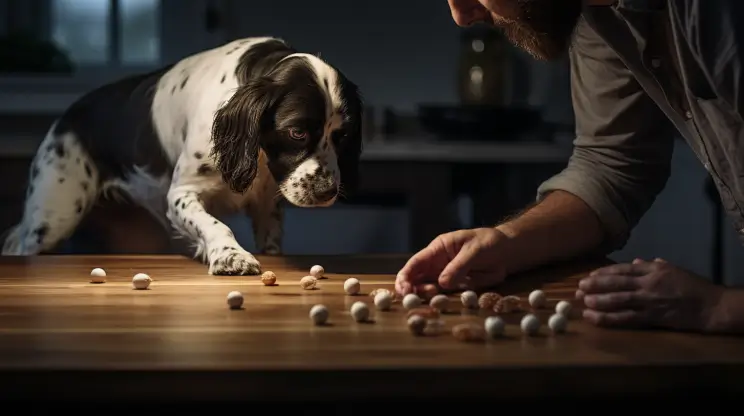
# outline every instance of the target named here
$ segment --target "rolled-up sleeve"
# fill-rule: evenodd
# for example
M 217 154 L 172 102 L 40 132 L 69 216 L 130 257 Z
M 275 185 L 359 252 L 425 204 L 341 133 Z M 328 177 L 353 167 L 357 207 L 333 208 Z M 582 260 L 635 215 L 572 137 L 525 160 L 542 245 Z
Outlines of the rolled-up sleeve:
M 626 244 L 632 230 L 648 210 L 665 186 L 670 173 L 674 142 L 673 131 L 667 118 L 640 85 L 618 56 L 582 18 L 576 33 L 575 42 L 570 53 L 572 100 L 575 114 L 576 134 L 573 153 L 565 169 L 540 185 L 537 192 L 538 202 L 552 191 L 561 190 L 572 194 L 583 200 L 598 216 L 606 235 L 602 251 L 608 252 L 622 248 Z

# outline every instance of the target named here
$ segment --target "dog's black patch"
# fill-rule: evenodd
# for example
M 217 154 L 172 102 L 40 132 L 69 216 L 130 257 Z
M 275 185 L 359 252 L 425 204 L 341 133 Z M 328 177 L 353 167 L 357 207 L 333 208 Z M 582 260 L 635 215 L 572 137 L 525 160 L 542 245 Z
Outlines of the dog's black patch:
M 49 230 L 49 225 L 46 223 L 41 223 L 38 227 L 33 230 L 33 232 L 36 236 L 37 237 L 37 241 L 40 245 L 43 241 L 44 237 L 48 234 Z
M 160 144 L 151 117 L 152 103 L 158 82 L 161 78 L 173 66 L 167 66 L 158 70 L 140 75 L 127 77 L 119 81 L 102 86 L 86 94 L 79 100 L 72 104 L 60 119 L 53 133 L 58 136 L 69 134 L 73 135 L 90 158 L 99 174 L 99 181 L 104 182 L 114 178 L 124 178 L 133 166 L 145 166 L 151 174 L 162 175 L 168 173 L 170 164 Z
M 206 175 L 213 171 L 212 170 L 212 168 L 207 164 L 203 163 L 198 167 L 197 172 L 197 174 L 202 175 Z

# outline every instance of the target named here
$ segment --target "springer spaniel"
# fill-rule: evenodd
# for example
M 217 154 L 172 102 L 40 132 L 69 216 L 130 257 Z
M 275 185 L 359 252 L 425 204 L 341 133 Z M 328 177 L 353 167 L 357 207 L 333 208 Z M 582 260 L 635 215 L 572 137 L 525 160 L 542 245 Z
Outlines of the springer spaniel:
M 210 275 L 256 275 L 262 270 L 255 257 L 239 245 L 229 227 L 214 217 L 220 213 L 246 212 L 252 218 L 256 245 L 260 253 L 277 254 L 281 253 L 283 216 L 281 198 L 298 207 L 327 207 L 356 187 L 361 147 L 362 100 L 358 88 L 339 71 L 316 56 L 298 52 L 281 39 L 264 37 L 242 39 L 188 57 L 158 71 L 127 78 L 101 87 L 81 97 L 58 119 L 42 142 L 32 162 L 22 221 L 7 232 L 2 255 L 33 255 L 51 251 L 74 233 L 80 222 L 97 202 L 123 199 L 145 208 L 168 230 L 173 229 L 193 247 L 195 256 L 208 264 Z

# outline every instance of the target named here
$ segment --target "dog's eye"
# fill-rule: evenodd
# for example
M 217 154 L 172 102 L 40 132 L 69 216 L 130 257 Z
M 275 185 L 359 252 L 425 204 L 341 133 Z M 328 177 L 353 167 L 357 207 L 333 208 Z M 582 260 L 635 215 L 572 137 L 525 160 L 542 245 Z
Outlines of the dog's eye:
M 289 130 L 289 134 L 292 139 L 299 140 L 303 140 L 307 138 L 308 137 L 308 133 L 306 131 L 299 128 L 290 128 Z

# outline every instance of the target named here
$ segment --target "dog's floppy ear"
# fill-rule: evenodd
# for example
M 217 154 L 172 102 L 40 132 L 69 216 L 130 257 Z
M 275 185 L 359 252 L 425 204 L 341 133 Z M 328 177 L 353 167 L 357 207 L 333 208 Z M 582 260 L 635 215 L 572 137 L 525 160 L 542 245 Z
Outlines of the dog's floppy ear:
M 273 109 L 277 95 L 272 81 L 267 79 L 258 79 L 239 87 L 227 103 L 215 113 L 212 128 L 212 148 L 211 155 L 225 182 L 234 192 L 243 193 L 249 188 L 257 173 L 261 134 L 271 120 L 266 114 Z
M 364 116 L 363 111 L 363 101 L 360 93 L 358 89 L 355 85 L 349 83 L 343 87 L 346 103 L 347 113 L 351 121 L 349 130 L 347 135 L 337 149 L 337 156 L 343 194 L 347 199 L 356 193 L 359 183 L 359 168 L 360 160 L 363 144 L 363 128 L 362 121 Z

